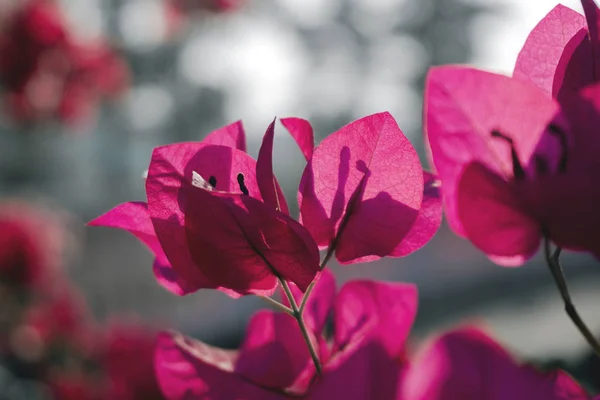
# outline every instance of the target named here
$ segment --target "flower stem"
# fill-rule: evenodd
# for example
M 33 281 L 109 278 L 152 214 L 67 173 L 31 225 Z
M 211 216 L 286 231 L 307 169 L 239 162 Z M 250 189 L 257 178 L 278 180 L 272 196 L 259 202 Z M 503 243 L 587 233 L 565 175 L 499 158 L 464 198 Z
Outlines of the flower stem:
M 288 299 L 291 305 L 292 315 L 297 321 L 313 361 L 318 375 L 322 375 L 322 370 L 320 362 L 316 351 L 311 340 L 301 312 L 292 293 L 288 283 L 283 279 L 279 279 L 281 284 Z
M 559 260 L 561 250 L 560 246 L 552 253 L 550 249 L 550 240 L 547 238 L 544 239 L 544 251 L 547 264 L 565 305 L 565 311 L 596 354 L 596 355 L 600 357 L 600 345 L 580 316 L 572 302 L 563 270 Z
M 280 310 L 292 316 L 294 316 L 293 310 L 289 307 L 286 306 L 278 301 L 273 299 L 273 298 L 266 296 L 257 296 L 260 298 L 264 300 L 268 303 L 274 306 Z

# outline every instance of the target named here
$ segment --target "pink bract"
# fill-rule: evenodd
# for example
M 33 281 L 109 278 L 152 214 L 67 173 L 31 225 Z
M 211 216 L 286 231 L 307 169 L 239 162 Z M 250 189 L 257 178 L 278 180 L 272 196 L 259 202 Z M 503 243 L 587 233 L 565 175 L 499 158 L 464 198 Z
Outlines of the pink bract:
M 553 178 L 563 174 L 562 158 L 567 151 L 570 132 L 562 127 L 566 122 L 560 117 L 558 104 L 531 83 L 466 67 L 446 66 L 431 69 L 426 82 L 425 117 L 426 132 L 431 158 L 442 184 L 443 200 L 449 224 L 456 233 L 467 238 L 497 262 L 506 265 L 520 265 L 534 253 L 539 245 L 545 221 L 549 218 L 546 207 L 549 201 L 540 195 L 540 189 L 551 186 Z
M 302 177 L 299 189 L 299 197 L 302 222 L 321 247 L 334 246 L 337 260 L 342 264 L 369 261 L 394 254 L 397 248 L 407 236 L 418 217 L 423 200 L 423 172 L 416 152 L 389 113 L 379 113 L 360 119 L 342 128 L 325 139 L 315 148 Z M 301 145 L 302 152 L 306 155 L 311 132 L 305 124 L 298 121 L 286 121 L 288 129 L 296 139 L 301 131 L 307 139 L 297 140 Z M 403 248 L 397 254 L 407 254 L 417 248 Z
M 186 395 L 196 399 L 285 399 L 288 392 L 305 393 L 312 399 L 346 398 L 361 399 L 394 399 L 399 378 L 404 367 L 400 358 L 405 340 L 412 325 L 416 311 L 416 290 L 413 285 L 357 281 L 346 284 L 334 300 L 331 284 L 334 279 L 325 271 L 314 289 L 315 297 L 305 311 L 307 320 L 313 329 L 323 365 L 323 376 L 310 385 L 316 371 L 293 318 L 285 314 L 262 311 L 255 315 L 250 324 L 242 348 L 235 352 L 221 350 L 176 334 L 163 334 L 159 340 L 155 361 L 159 382 L 168 400 L 184 399 Z M 334 336 L 331 347 L 325 342 L 322 333 L 324 310 L 333 308 L 334 316 L 334 330 L 339 333 Z
M 272 295 L 279 277 L 295 283 L 305 291 L 319 269 L 318 248 L 305 228 L 288 216 L 283 195 L 272 171 L 273 123 L 267 131 L 257 162 L 240 149 L 246 148 L 242 123 L 238 122 L 211 133 L 202 143 L 184 143 L 160 147 L 154 150 L 146 182 L 148 203 L 126 203 L 89 223 L 126 229 L 142 240 L 155 253 L 154 271 L 159 283 L 180 296 L 202 288 L 217 288 L 235 297 L 246 294 Z M 269 198 L 265 203 L 262 193 Z
M 518 57 L 513 74 L 515 78 L 531 81 L 549 95 L 563 102 L 568 102 L 570 97 L 585 86 L 600 81 L 600 34 L 598 27 L 600 23 L 600 11 L 593 0 L 581 0 L 585 13 L 585 17 L 569 8 L 559 4 L 546 15 L 530 33 Z
M 528 366 L 519 365 L 501 346 L 477 328 L 462 328 L 442 334 L 417 355 L 404 378 L 401 396 L 397 400 L 456 400 L 460 399 L 515 400 L 543 399 L 548 400 L 589 400 L 590 396 L 571 378 L 565 372 L 559 371 L 548 374 L 543 374 Z

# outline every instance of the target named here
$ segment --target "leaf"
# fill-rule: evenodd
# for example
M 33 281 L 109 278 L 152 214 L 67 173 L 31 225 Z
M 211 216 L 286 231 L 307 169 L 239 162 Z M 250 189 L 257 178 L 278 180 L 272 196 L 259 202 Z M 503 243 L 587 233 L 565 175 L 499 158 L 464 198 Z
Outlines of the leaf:
M 299 190 L 301 216 L 304 225 L 311 233 L 319 246 L 329 246 L 335 241 L 337 261 L 347 264 L 366 256 L 384 257 L 390 254 L 407 234 L 417 217 L 423 194 L 423 175 L 416 151 L 400 130 L 392 116 L 387 112 L 366 117 L 352 123 L 327 137 L 315 150 L 303 174 Z

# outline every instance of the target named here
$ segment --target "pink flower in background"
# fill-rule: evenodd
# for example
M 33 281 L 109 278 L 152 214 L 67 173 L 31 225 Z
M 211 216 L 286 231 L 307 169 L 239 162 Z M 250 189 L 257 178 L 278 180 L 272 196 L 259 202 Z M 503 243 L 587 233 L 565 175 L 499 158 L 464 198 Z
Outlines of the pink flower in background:
M 600 92 L 597 88 L 584 91 L 563 108 L 564 115 L 560 115 L 558 104 L 529 82 L 464 67 L 448 66 L 433 68 L 427 77 L 425 106 L 426 130 L 432 160 L 442 183 L 443 199 L 449 224 L 456 233 L 467 238 L 495 261 L 504 265 L 520 265 L 537 251 L 542 237 L 547 236 L 559 246 L 573 250 L 582 250 L 600 254 L 600 215 L 593 206 L 600 200 L 599 188 L 594 184 L 600 166 L 595 155 L 600 149 L 600 138 L 593 130 L 599 118 Z
M 520 365 L 497 343 L 477 328 L 462 328 L 445 333 L 431 342 L 416 356 L 404 377 L 401 393 L 397 400 L 452 400 L 475 399 L 498 400 L 530 400 L 534 399 L 555 400 L 587 400 L 592 399 L 571 377 L 561 371 L 544 374 L 527 365 Z
M 20 122 L 37 122 L 42 120 L 55 119 L 69 123 L 80 122 L 94 115 L 100 99 L 113 97 L 121 93 L 127 85 L 128 73 L 126 65 L 108 45 L 100 40 L 96 42 L 82 43 L 68 28 L 57 4 L 52 1 L 32 0 L 16 8 L 11 16 L 5 20 L 0 28 L 0 80 L 7 109 L 13 119 Z
M 42 285 L 49 285 L 48 279 L 57 273 L 62 266 L 62 255 L 65 245 L 65 233 L 60 219 L 53 215 L 44 212 L 24 202 L 14 201 L 2 201 L 0 205 L 0 282 L 15 288 L 33 289 Z
M 37 347 L 39 349 L 37 362 L 48 362 L 47 358 L 52 357 L 57 350 L 62 351 L 67 349 L 85 357 L 90 356 L 96 349 L 97 336 L 96 331 L 97 327 L 82 293 L 75 287 L 66 281 L 45 292 L 37 293 L 37 302 L 27 309 L 19 326 L 15 331 L 15 335 L 24 334 L 23 338 L 14 337 L 13 343 L 18 345 L 13 347 L 15 353 L 27 354 Z M 36 358 L 27 356 L 23 358 Z
M 153 154 L 146 183 L 148 203 L 125 203 L 90 223 L 94 225 L 103 225 L 127 229 L 144 241 L 157 255 L 154 271 L 162 285 L 178 294 L 184 294 L 203 288 L 218 288 L 234 296 L 246 294 L 273 294 L 279 277 L 294 282 L 305 290 L 319 269 L 318 249 L 309 233 L 297 222 L 288 216 L 284 198 L 272 172 L 272 154 L 273 124 L 268 129 L 257 162 L 243 151 L 230 146 L 245 147 L 243 128 L 238 122 L 209 135 L 204 142 L 175 144 L 156 148 Z
M 113 323 L 108 329 L 102 362 L 109 380 L 109 394 L 108 398 L 116 400 L 164 400 L 156 378 L 154 368 L 154 354 L 157 337 L 157 333 L 152 327 L 136 324 Z
M 295 320 L 289 315 L 265 310 L 256 313 L 250 322 L 241 348 L 237 351 L 221 350 L 175 333 L 161 335 L 156 352 L 155 365 L 159 382 L 167 399 L 285 399 L 291 394 L 307 393 L 307 398 L 316 399 L 347 398 L 358 399 L 395 399 L 396 389 L 405 366 L 403 361 L 404 345 L 416 314 L 417 302 L 417 290 L 413 285 L 367 281 L 355 281 L 347 283 L 336 296 L 334 277 L 326 270 L 316 285 L 304 314 L 323 365 L 323 377 L 315 378 L 316 371 Z M 325 337 L 324 326 L 332 312 L 334 334 L 332 338 Z M 300 291 L 294 290 L 296 295 L 301 296 Z
M 600 82 L 600 11 L 593 0 L 581 0 L 586 15 L 584 16 L 569 8 L 559 4 L 546 15 L 530 33 L 518 57 L 513 74 L 515 78 L 531 81 L 549 95 L 567 103 L 570 97 L 589 84 Z
M 404 256 L 418 249 L 427 243 L 438 229 L 441 219 L 441 207 L 434 177 L 423 171 L 415 150 L 389 113 L 381 113 L 365 117 L 345 126 L 322 141 L 313 151 L 312 146 L 314 142 L 312 129 L 307 121 L 296 119 L 283 119 L 283 123 L 298 143 L 308 162 L 299 187 L 299 197 L 301 220 L 303 224 L 311 233 L 320 247 L 334 248 L 337 260 L 343 264 L 371 261 L 387 256 Z

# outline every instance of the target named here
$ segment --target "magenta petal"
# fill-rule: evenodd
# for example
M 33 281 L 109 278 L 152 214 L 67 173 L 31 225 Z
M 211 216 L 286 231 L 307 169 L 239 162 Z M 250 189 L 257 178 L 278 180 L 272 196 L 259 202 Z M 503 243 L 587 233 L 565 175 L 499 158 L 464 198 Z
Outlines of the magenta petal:
M 566 377 L 555 374 L 544 375 L 531 368 L 518 366 L 506 351 L 482 332 L 474 328 L 463 328 L 443 335 L 417 357 L 404 379 L 401 399 L 406 400 L 451 400 L 455 399 L 518 400 L 543 399 L 554 400 L 581 400 L 588 399 L 587 394 L 574 382 L 566 382 Z
M 553 120 L 558 110 L 558 104 L 531 83 L 466 67 L 445 66 L 432 68 L 427 76 L 425 100 L 425 129 L 431 152 L 431 158 L 442 184 L 444 205 L 449 225 L 457 234 L 465 236 L 464 228 L 458 216 L 457 187 L 459 179 L 464 167 L 477 160 L 490 170 L 509 180 L 513 175 L 510 148 L 505 141 L 492 137 L 491 132 L 496 129 L 513 140 L 522 165 L 526 166 L 549 122 Z
M 148 213 L 147 204 L 143 202 L 129 202 L 118 206 L 92 221 L 87 224 L 91 226 L 103 226 L 127 230 L 143 242 L 154 254 L 156 258 L 153 264 L 153 271 L 158 282 L 168 290 L 178 295 L 184 295 L 195 290 L 188 286 L 173 270 L 165 255 L 156 235 L 150 217 Z
M 192 258 L 188 244 L 185 223 L 186 211 L 189 205 L 186 201 L 185 190 L 191 188 L 196 175 L 208 180 L 215 178 L 217 190 L 241 192 L 237 179 L 239 172 L 245 176 L 245 185 L 251 196 L 261 199 L 255 176 L 256 163 L 252 158 L 242 151 L 223 146 L 208 145 L 200 143 L 181 143 L 156 148 L 153 153 L 146 182 L 149 212 L 156 234 L 167 257 L 175 272 L 189 287 L 195 290 L 202 288 L 221 288 L 204 274 L 203 265 L 197 265 Z M 232 292 L 225 290 L 231 296 Z
M 403 257 L 421 248 L 430 241 L 440 227 L 442 216 L 442 206 L 439 182 L 434 175 L 424 170 L 424 191 L 422 204 L 418 216 L 408 234 L 390 255 L 393 257 Z
M 563 81 L 566 66 L 560 67 L 568 64 L 574 52 L 586 35 L 586 29 L 585 18 L 577 12 L 560 4 L 550 11 L 536 26 L 530 33 L 521 51 L 518 56 L 513 75 L 516 78 L 530 81 L 539 87 L 550 97 L 555 97 Z M 560 82 L 557 86 L 556 81 Z
M 289 315 L 265 310 L 255 314 L 248 325 L 246 337 L 239 352 L 239 356 L 235 365 L 235 372 L 261 386 L 277 389 L 285 389 L 292 385 L 304 370 L 309 368 L 314 372 L 314 366 L 301 332 L 295 319 Z
M 325 139 L 315 150 L 303 174 L 300 187 L 302 221 L 320 246 L 329 246 L 337 235 L 336 258 L 342 263 L 349 263 L 366 256 L 384 257 L 390 254 L 407 234 L 415 220 L 422 201 L 423 187 L 422 169 L 416 152 L 389 113 L 380 113 L 360 119 L 342 128 Z
M 202 141 L 204 144 L 221 145 L 237 149 L 246 152 L 246 142 L 245 133 L 242 121 L 236 121 L 236 122 L 221 128 L 208 134 Z
M 591 60 L 594 73 L 594 81 L 597 82 L 600 80 L 600 10 L 594 0 L 581 0 L 587 23 L 590 41 L 591 41 L 593 59 Z
M 164 333 L 159 336 L 155 353 L 155 369 L 157 378 L 162 391 L 168 400 L 187 400 L 192 399 L 215 400 L 237 400 L 241 399 L 256 400 L 282 400 L 283 397 L 264 390 L 249 382 L 233 372 L 233 368 L 237 354 L 236 352 L 217 349 L 195 340 L 187 338 L 180 334 L 168 334 Z
M 387 283 L 362 280 L 349 282 L 343 286 L 335 301 L 334 310 L 334 344 L 337 349 L 343 349 L 359 341 L 376 340 L 391 357 L 395 357 L 399 355 L 409 334 L 416 315 L 418 297 L 416 285 L 397 283 Z
M 539 216 L 544 222 L 549 237 L 555 244 L 566 249 L 578 251 L 587 251 L 600 255 L 600 213 L 598 209 L 600 202 L 600 191 L 597 174 L 570 174 L 555 177 L 544 185 L 538 187 L 538 195 L 542 200 L 537 209 Z
M 329 269 L 325 269 L 315 278 L 316 283 L 307 301 L 303 314 L 306 324 L 319 336 L 324 328 L 333 306 L 336 293 L 336 282 L 333 274 Z M 291 285 L 291 290 L 298 305 L 300 305 L 303 298 L 303 294 L 295 285 Z M 282 296 L 282 303 L 289 307 L 290 304 L 284 293 Z
M 324 378 L 315 382 L 312 387 L 310 395 L 310 400 L 348 399 L 357 400 L 404 400 L 397 397 L 398 386 L 402 381 L 402 373 L 403 367 L 397 357 L 390 356 L 378 342 L 369 342 L 358 345 L 356 349 L 348 350 L 338 353 L 331 358 L 324 367 Z
M 479 163 L 470 164 L 465 170 L 458 185 L 458 213 L 468 238 L 472 243 L 489 256 L 504 257 L 521 257 L 525 261 L 532 256 L 538 249 L 542 236 L 540 224 L 527 213 L 515 192 L 515 188 L 495 174 L 489 171 Z M 496 258 L 496 262 L 502 259 Z
M 273 159 L 272 155 L 273 151 L 274 129 L 275 119 L 268 127 L 263 139 L 263 142 L 260 149 L 257 162 L 256 171 L 257 180 L 264 203 L 276 210 L 283 212 L 285 214 L 289 214 L 287 203 L 283 193 L 276 180 L 273 170 Z
M 312 157 L 314 146 L 314 133 L 310 122 L 304 119 L 291 117 L 292 118 L 284 118 L 280 120 L 283 125 L 294 139 L 307 161 Z
M 293 282 L 304 292 L 319 270 L 319 254 L 316 245 L 306 230 L 295 220 L 248 196 L 212 192 L 191 186 L 184 194 L 188 204 L 185 221 L 188 244 L 192 258 L 196 264 L 202 266 L 204 273 L 214 282 L 243 294 L 251 293 L 267 295 L 272 294 L 277 282 L 276 275 Z

